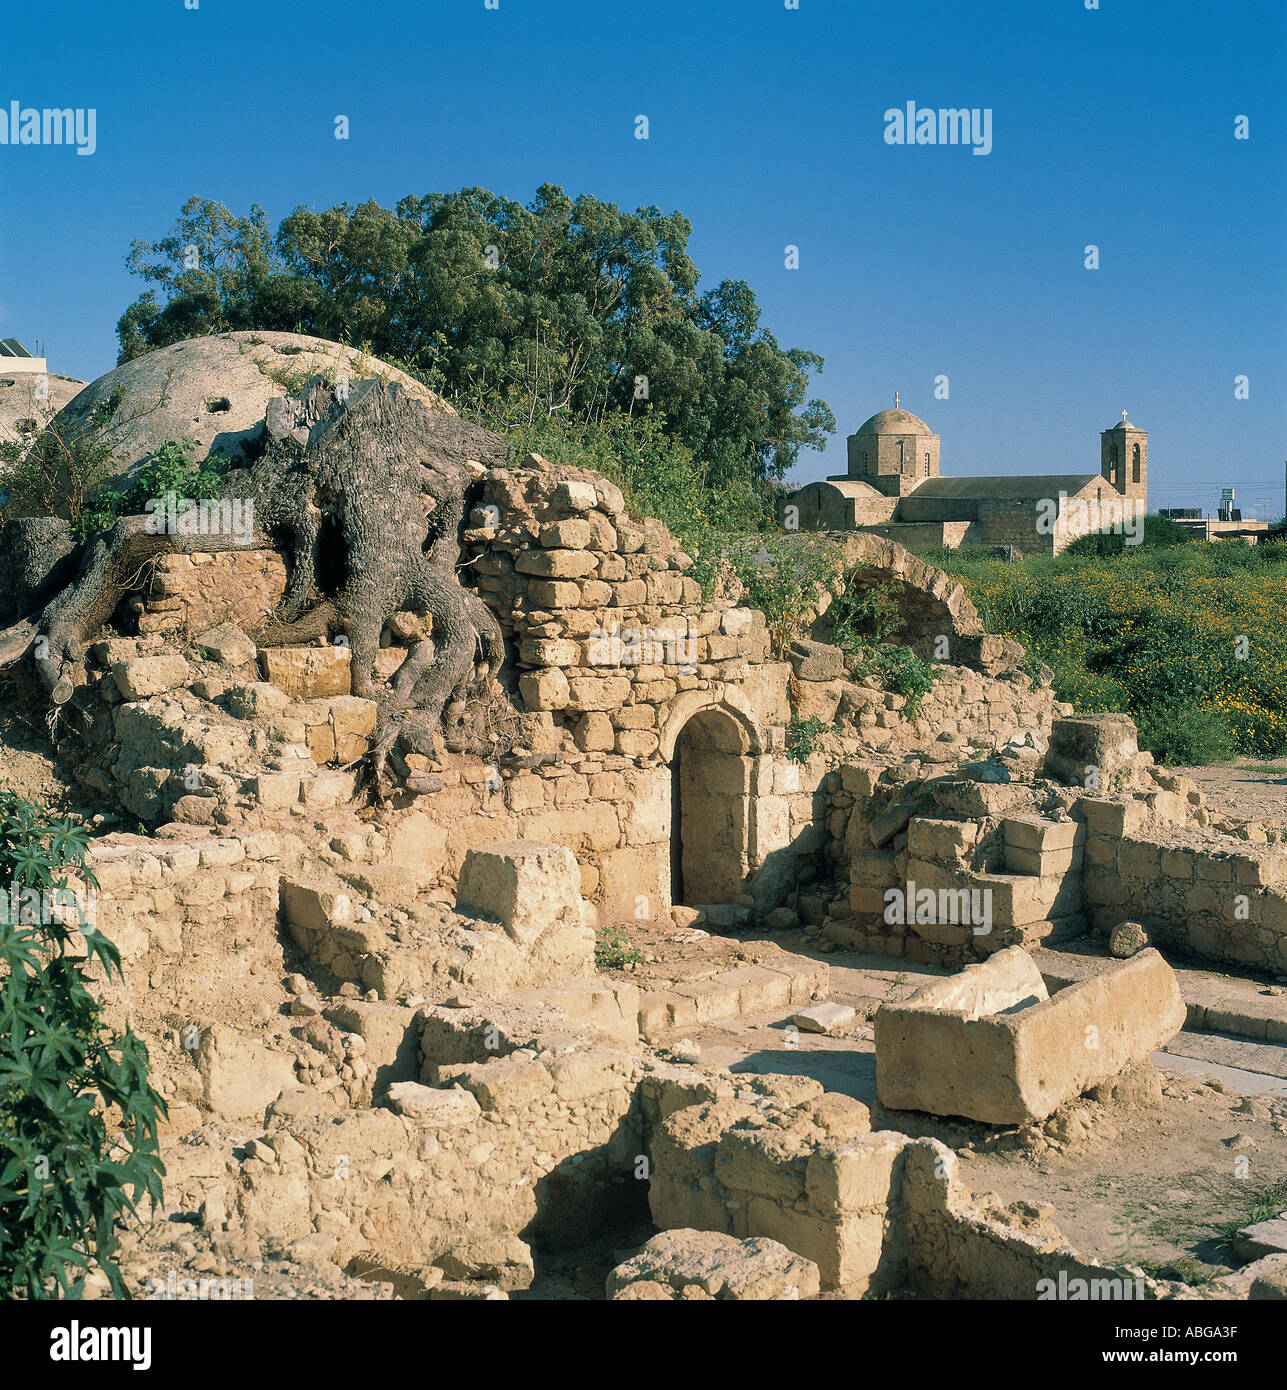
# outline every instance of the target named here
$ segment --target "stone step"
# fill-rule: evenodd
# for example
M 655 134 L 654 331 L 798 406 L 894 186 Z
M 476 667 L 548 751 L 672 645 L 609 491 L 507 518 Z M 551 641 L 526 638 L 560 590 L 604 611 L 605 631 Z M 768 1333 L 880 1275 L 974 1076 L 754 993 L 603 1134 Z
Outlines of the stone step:
M 651 991 L 640 998 L 639 1031 L 648 1042 L 658 1042 L 677 1029 L 691 1029 L 707 1023 L 780 1009 L 785 1011 L 828 998 L 828 965 L 803 956 L 787 954 L 773 957 L 773 965 L 745 965 L 665 990 Z

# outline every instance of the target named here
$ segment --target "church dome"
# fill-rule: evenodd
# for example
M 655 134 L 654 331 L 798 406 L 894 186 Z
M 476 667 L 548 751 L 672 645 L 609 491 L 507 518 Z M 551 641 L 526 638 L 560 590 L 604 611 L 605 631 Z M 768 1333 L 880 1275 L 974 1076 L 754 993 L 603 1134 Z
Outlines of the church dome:
M 913 413 L 897 408 L 889 408 L 876 413 L 861 425 L 855 433 L 862 435 L 900 435 L 913 434 L 929 436 L 933 433 L 929 426 Z

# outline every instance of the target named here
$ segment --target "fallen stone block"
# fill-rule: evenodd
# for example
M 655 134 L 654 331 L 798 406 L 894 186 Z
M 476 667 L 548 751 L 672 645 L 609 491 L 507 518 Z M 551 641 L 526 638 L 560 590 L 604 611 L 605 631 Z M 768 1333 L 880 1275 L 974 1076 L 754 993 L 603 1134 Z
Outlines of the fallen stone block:
M 1148 948 L 1130 960 L 1048 996 L 1036 966 L 1021 948 L 1011 947 L 957 975 L 930 984 L 899 1005 L 882 1005 L 875 1017 L 877 1088 L 882 1103 L 890 1108 L 963 1116 L 994 1125 L 1019 1125 L 1046 1118 L 1062 1103 L 1111 1079 L 1171 1041 L 1185 1023 L 1186 1009 L 1173 971 L 1156 951 Z
M 819 642 L 803 639 L 792 642 L 788 655 L 795 675 L 799 680 L 826 681 L 844 678 L 845 673 L 845 658 L 840 648 Z
M 239 626 L 232 624 L 222 624 L 203 633 L 194 639 L 194 645 L 206 655 L 228 666 L 238 666 L 253 660 L 257 652 L 256 646 Z
M 1138 755 L 1136 724 L 1126 715 L 1118 712 L 1076 715 L 1055 720 L 1052 726 L 1049 746 L 1044 762 L 1045 773 L 1067 784 L 1096 790 L 1109 787 L 1115 774 L 1131 768 Z
M 534 841 L 510 841 L 469 850 L 462 865 L 457 892 L 456 911 L 498 922 L 512 939 L 521 945 L 529 945 L 555 926 L 581 925 L 583 910 L 580 888 L 580 871 L 575 855 L 565 847 Z
M 1287 1255 L 1287 1211 L 1273 1218 L 1253 1224 L 1238 1231 L 1233 1244 L 1233 1251 L 1237 1258 L 1248 1261 L 1258 1260 L 1273 1255 Z
M 1148 938 L 1146 930 L 1140 923 L 1125 920 L 1112 929 L 1109 940 L 1109 953 L 1116 959 L 1126 959 L 1136 954 L 1148 945 Z
M 434 1127 L 452 1127 L 471 1124 L 481 1115 L 481 1108 L 475 1096 L 469 1091 L 457 1088 L 437 1089 L 411 1081 L 400 1081 L 388 1086 L 387 1100 L 391 1109 L 418 1124 Z
M 608 1277 L 605 1288 L 609 1299 L 657 1298 L 690 1299 L 692 1288 L 711 1299 L 734 1301 L 791 1301 L 816 1297 L 821 1284 L 817 1265 L 773 1240 L 762 1237 L 742 1240 L 719 1232 L 683 1229 L 664 1231 L 650 1239 L 634 1257 L 615 1268 Z M 652 1286 L 656 1291 L 643 1295 L 630 1293 L 635 1286 Z
M 498 1236 L 476 1240 L 456 1246 L 437 1258 L 437 1263 L 449 1280 L 463 1280 L 490 1284 L 502 1290 L 509 1291 L 529 1288 L 534 1278 L 534 1263 L 530 1247 L 516 1236 Z
M 207 1110 L 218 1120 L 262 1119 L 267 1109 L 285 1091 L 296 1086 L 294 1063 L 289 1055 L 273 1051 L 221 1024 L 214 1024 L 201 1030 L 195 1058 L 202 1085 L 202 1099 Z
M 854 1007 L 831 1003 L 822 1003 L 801 1011 L 792 1016 L 791 1022 L 803 1031 L 830 1035 L 842 1032 L 857 1017 Z
M 150 657 L 140 657 L 114 662 L 111 668 L 111 675 L 123 699 L 127 701 L 141 700 L 187 684 L 189 673 L 188 663 L 176 654 Z

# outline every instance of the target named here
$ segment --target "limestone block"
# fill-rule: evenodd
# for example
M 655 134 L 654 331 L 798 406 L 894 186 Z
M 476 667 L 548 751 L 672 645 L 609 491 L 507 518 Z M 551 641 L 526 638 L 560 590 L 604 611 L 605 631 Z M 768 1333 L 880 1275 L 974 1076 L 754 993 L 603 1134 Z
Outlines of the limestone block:
M 577 712 L 614 710 L 624 704 L 630 692 L 631 682 L 627 677 L 601 677 L 579 676 L 567 681 L 570 693 L 565 706 Z
M 598 562 L 594 554 L 581 550 L 550 549 L 525 551 L 518 556 L 515 562 L 515 568 L 517 572 L 547 579 L 579 579 L 594 572 Z
M 551 504 L 556 508 L 580 513 L 592 510 L 597 505 L 598 497 L 595 486 L 588 483 L 572 480 L 565 480 L 557 485 L 551 497 Z
M 233 624 L 222 624 L 201 634 L 194 639 L 194 644 L 205 654 L 229 666 L 239 666 L 255 658 L 257 648 L 241 628 Z
M 264 681 L 246 684 L 230 686 L 225 693 L 225 699 L 228 710 L 236 718 L 257 721 L 265 721 L 283 712 L 290 703 L 290 697 L 276 685 Z M 217 761 L 208 757 L 207 761 Z
M 477 1098 L 470 1091 L 458 1088 L 437 1089 L 412 1081 L 400 1081 L 389 1085 L 387 1095 L 390 1108 L 419 1125 L 431 1127 L 455 1127 L 474 1123 L 482 1114 Z
M 580 926 L 582 918 L 579 871 L 575 855 L 566 847 L 535 841 L 510 841 L 470 850 L 465 857 L 460 874 L 456 906 L 460 913 L 479 916 L 498 922 L 512 939 L 521 945 L 533 944 L 544 932 L 559 926 Z
M 798 639 L 792 642 L 788 656 L 797 679 L 808 681 L 828 681 L 841 678 L 845 675 L 845 658 L 840 648 L 828 644 L 802 639 Z
M 186 685 L 189 675 L 188 663 L 178 655 L 138 657 L 112 663 L 111 675 L 123 699 L 128 701 L 141 700 Z
M 296 1084 L 293 1059 L 287 1055 L 274 1051 L 222 1024 L 213 1024 L 202 1029 L 195 1055 L 197 1069 L 201 1079 L 203 1103 L 214 1117 L 224 1120 L 262 1120 L 265 1111 L 283 1092 Z
M 260 652 L 260 664 L 264 679 L 293 699 L 306 699 L 349 694 L 351 690 L 349 647 L 332 644 L 324 647 L 290 647 L 266 648 Z
M 773 1128 L 745 1129 L 734 1127 L 722 1136 L 716 1148 L 714 1175 L 726 1189 L 757 1194 L 787 1203 L 793 1203 L 805 1197 L 806 1172 L 813 1146 L 802 1136 L 792 1131 Z
M 374 701 L 345 694 L 331 697 L 328 703 L 330 722 L 334 736 L 336 762 L 349 762 L 367 753 L 370 738 L 375 730 L 378 708 Z
M 460 1069 L 456 1077 L 460 1085 L 477 1097 L 478 1104 L 486 1111 L 521 1109 L 533 1104 L 549 1094 L 553 1088 L 553 1081 L 548 1071 L 537 1060 L 516 1056 L 510 1056 L 487 1063 L 470 1065 Z
M 1049 821 L 1033 816 L 1012 816 L 1005 819 L 1003 829 L 1007 849 L 1014 848 L 1027 851 L 1044 852 L 1059 850 L 1070 850 L 1085 842 L 1085 826 L 1077 821 Z
M 517 1236 L 493 1236 L 470 1241 L 456 1246 L 438 1257 L 438 1264 L 449 1279 L 470 1281 L 489 1285 L 505 1291 L 529 1288 L 534 1278 L 534 1262 L 530 1247 Z
M 911 856 L 949 866 L 956 866 L 964 860 L 978 841 L 979 825 L 975 822 L 970 822 L 914 817 L 907 822 L 908 851 Z
M 519 679 L 520 693 L 525 703 L 533 710 L 558 710 L 566 707 L 570 697 L 570 685 L 566 674 L 560 668 L 548 668 L 543 670 L 524 672 Z
M 793 1015 L 791 1020 L 794 1025 L 803 1031 L 826 1034 L 841 1033 L 857 1017 L 854 1007 L 832 1003 L 822 1003 L 811 1007 Z
M 1116 959 L 1127 959 L 1148 946 L 1148 934 L 1142 925 L 1133 921 L 1123 921 L 1113 928 L 1109 941 L 1109 953 Z
M 554 667 L 575 667 L 581 664 L 582 648 L 580 643 L 572 640 L 552 638 L 543 639 L 529 638 L 523 641 L 520 647 L 520 660 L 533 666 Z
M 543 527 L 538 537 L 542 547 L 557 549 L 583 550 L 590 546 L 591 526 L 587 519 L 580 517 L 573 517 Z
M 811 1207 L 820 1212 L 842 1213 L 873 1207 L 886 1207 L 899 1197 L 899 1158 L 908 1138 L 894 1131 L 877 1131 L 842 1140 L 832 1139 L 814 1147 L 807 1164 L 806 1187 Z
M 929 984 L 902 1004 L 881 1006 L 875 1017 L 878 1095 L 886 1107 L 962 1116 L 991 1124 L 1012 1125 L 1043 1119 L 1064 1102 L 1108 1080 L 1168 1043 L 1183 1025 L 1187 1013 L 1173 972 L 1156 950 L 1146 949 L 1129 960 L 1044 998 L 1037 967 L 1019 947 L 1011 947 L 956 976 Z
M 792 1301 L 816 1296 L 821 1285 L 817 1266 L 778 1242 L 762 1237 L 740 1240 L 723 1232 L 685 1228 L 663 1231 L 649 1240 L 633 1258 L 617 1266 L 608 1276 L 606 1289 L 609 1299 L 620 1300 L 644 1296 L 638 1290 L 657 1289 L 652 1298 L 691 1299 L 694 1290 L 711 1299 L 734 1301 Z
M 1047 774 L 1071 785 L 1088 786 L 1089 769 L 1095 770 L 1091 788 L 1108 788 L 1115 773 L 1132 766 L 1138 755 L 1137 732 L 1133 721 L 1125 714 L 1104 713 L 1072 716 L 1055 720 L 1051 728 L 1050 743 L 1044 765 Z
M 581 587 L 575 582 L 567 580 L 533 579 L 528 586 L 528 596 L 531 602 L 539 607 L 551 610 L 581 607 Z

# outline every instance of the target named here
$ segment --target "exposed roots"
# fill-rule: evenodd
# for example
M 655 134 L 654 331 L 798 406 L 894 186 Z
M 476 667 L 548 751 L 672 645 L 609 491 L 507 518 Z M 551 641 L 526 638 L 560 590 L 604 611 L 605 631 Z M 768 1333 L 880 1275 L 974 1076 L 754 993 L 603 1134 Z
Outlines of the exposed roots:
M 434 734 L 440 732 L 448 749 L 496 756 L 512 726 L 508 715 L 490 713 L 505 652 L 499 625 L 487 606 L 457 579 L 468 476 L 461 461 L 463 440 L 474 450 L 478 428 L 429 409 L 396 386 L 370 381 L 354 383 L 340 398 L 332 386 L 317 378 L 297 396 L 269 402 L 264 453 L 225 480 L 224 496 L 253 510 L 250 536 L 156 534 L 151 517 L 127 517 L 85 546 L 76 577 L 38 614 L 0 634 L 0 667 L 34 650 L 36 666 L 54 707 L 66 704 L 89 680 L 83 661 L 87 645 L 163 552 L 194 553 L 279 545 L 288 551 L 290 579 L 278 609 L 252 637 L 261 647 L 307 642 L 344 632 L 351 647 L 352 694 L 375 700 L 380 707 L 374 748 L 367 759 L 377 788 L 390 767 L 408 787 L 430 788 L 405 759 L 412 754 L 434 757 Z M 374 666 L 384 623 L 401 610 L 426 614 L 433 636 L 414 647 L 390 691 L 375 686 Z

